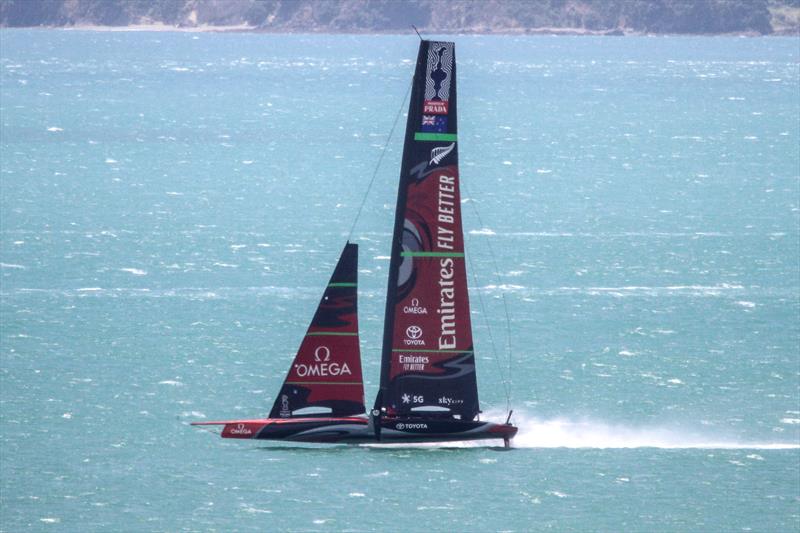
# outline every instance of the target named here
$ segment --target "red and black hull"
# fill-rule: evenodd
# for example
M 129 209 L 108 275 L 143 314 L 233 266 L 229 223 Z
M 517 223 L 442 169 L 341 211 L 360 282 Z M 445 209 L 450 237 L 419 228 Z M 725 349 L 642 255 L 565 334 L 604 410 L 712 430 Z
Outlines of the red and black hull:
M 464 421 L 455 419 L 419 418 L 385 418 L 380 421 L 380 429 L 376 432 L 374 426 L 367 418 L 359 417 L 325 418 L 308 418 L 241 420 L 230 421 L 193 423 L 193 425 L 224 425 L 221 436 L 225 438 L 258 439 L 298 442 L 323 443 L 410 443 L 443 442 L 494 439 L 508 441 L 516 435 L 517 429 L 514 425 L 477 421 Z

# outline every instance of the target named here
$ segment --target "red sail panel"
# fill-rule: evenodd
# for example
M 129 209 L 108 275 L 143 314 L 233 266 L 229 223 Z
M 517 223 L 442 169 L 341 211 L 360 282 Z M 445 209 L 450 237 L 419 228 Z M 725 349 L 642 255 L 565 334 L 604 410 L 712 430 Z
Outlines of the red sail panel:
M 362 374 L 360 356 L 357 313 L 357 245 L 348 243 L 343 251 L 335 270 L 320 302 L 314 317 L 301 344 L 270 414 L 270 418 L 284 418 L 317 416 L 346 416 L 365 412 Z M 306 408 L 322 408 L 331 411 L 309 412 Z
M 453 43 L 423 41 L 420 47 L 409 109 L 390 267 L 380 393 L 375 405 L 391 414 L 411 416 L 438 408 L 467 419 L 473 419 L 479 411 L 475 371 L 460 207 L 456 115 L 456 69 Z
M 457 181 L 457 167 L 451 166 L 432 172 L 426 179 L 409 184 L 407 205 L 404 222 L 403 245 L 395 306 L 390 379 L 409 373 L 441 375 L 447 371 L 438 363 L 452 359 L 454 355 L 472 351 L 472 339 L 458 193 L 455 185 Z

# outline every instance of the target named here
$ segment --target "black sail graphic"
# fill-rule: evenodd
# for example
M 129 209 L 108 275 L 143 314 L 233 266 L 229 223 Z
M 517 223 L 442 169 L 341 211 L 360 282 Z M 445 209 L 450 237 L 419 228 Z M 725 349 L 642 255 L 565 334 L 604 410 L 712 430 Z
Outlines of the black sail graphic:
M 342 253 L 332 276 L 271 411 L 268 418 L 292 418 L 312 416 L 347 416 L 365 413 L 363 384 L 360 357 L 357 314 L 357 244 L 347 243 Z
M 380 390 L 375 407 L 385 409 L 386 414 L 408 416 L 429 415 L 433 410 L 472 421 L 479 411 L 469 307 L 459 191 L 456 97 L 456 69 L 453 42 L 422 41 L 418 55 L 408 115 L 392 245 L 384 331 Z

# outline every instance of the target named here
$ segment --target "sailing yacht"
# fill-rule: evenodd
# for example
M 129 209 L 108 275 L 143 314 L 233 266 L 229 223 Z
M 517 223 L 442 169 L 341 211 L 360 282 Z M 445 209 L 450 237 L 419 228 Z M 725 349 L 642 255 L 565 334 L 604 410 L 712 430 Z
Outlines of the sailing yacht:
M 357 244 L 347 242 L 316 311 L 267 418 L 192 423 L 199 426 L 222 425 L 221 437 L 331 443 L 359 443 L 436 442 L 502 438 L 507 448 L 517 430 L 508 417 L 504 423 L 481 421 L 470 316 L 459 188 L 455 43 L 421 40 L 410 98 L 391 250 L 381 362 L 380 386 L 372 409 L 368 413 L 364 401 L 357 312 Z

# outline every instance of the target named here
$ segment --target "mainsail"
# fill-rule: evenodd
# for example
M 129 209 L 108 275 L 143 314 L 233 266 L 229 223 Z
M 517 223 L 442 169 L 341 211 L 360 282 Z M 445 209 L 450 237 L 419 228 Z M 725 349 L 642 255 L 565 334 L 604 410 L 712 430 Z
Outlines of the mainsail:
M 346 416 L 365 413 L 363 384 L 360 358 L 357 313 L 357 244 L 347 243 L 342 253 L 332 276 L 270 413 L 268 418 L 290 418 L 316 416 Z
M 409 108 L 392 245 L 383 342 L 381 380 L 376 406 L 389 415 L 416 416 L 438 411 L 468 420 L 473 420 L 479 411 L 467 286 L 459 190 L 456 101 L 456 69 L 453 42 L 422 41 L 418 55 Z

